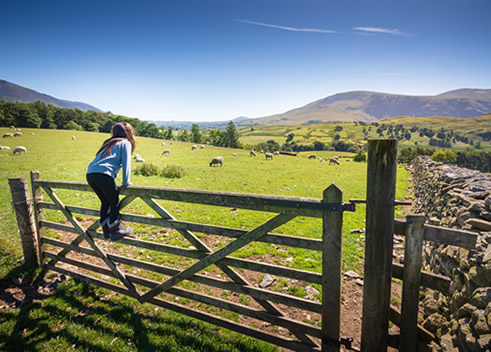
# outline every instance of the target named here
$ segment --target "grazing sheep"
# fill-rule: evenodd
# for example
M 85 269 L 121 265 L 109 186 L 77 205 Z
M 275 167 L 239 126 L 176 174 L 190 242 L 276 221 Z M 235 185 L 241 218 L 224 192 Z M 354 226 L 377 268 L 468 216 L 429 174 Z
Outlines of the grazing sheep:
M 202 145 L 201 144 L 200 149 L 204 149 L 205 147 L 206 146 Z
M 231 154 L 235 157 L 238 155 L 235 153 Z
M 22 136 L 22 133 L 20 132 L 16 132 L 14 135 L 14 137 L 21 136 Z
M 321 157 L 318 158 L 319 162 L 323 162 L 325 160 Z
M 254 150 L 253 150 L 250 151 L 250 156 L 254 156 L 255 158 L 256 154 Z
M 197 146 L 195 145 L 193 145 L 191 149 L 193 150 L 197 149 Z
M 135 160 L 139 158 L 140 158 L 142 157 L 138 154 L 135 154 L 134 157 Z
M 317 158 L 316 154 L 313 154 L 309 155 L 308 159 L 316 159 Z
M 221 167 L 223 164 L 223 160 L 224 160 L 222 156 L 217 156 L 219 157 L 214 157 L 211 161 L 209 165 L 210 165 L 210 167 L 214 165 L 218 165 L 218 163 Z
M 265 155 L 266 161 L 268 158 L 272 160 L 273 158 L 273 154 L 268 152 L 269 153 L 265 153 Z
M 162 141 L 162 146 L 167 146 L 167 143 L 163 142 Z
M 14 148 L 13 152 L 14 156 L 17 152 L 20 156 L 23 151 L 26 156 L 27 152 L 27 151 L 25 147 L 21 146 L 16 146 L 18 147 Z
M 162 155 L 167 155 L 165 154 L 169 155 L 171 152 L 169 149 L 165 149 L 162 153 Z
M 137 157 L 139 158 L 135 158 L 135 161 L 138 162 L 145 162 L 145 160 L 139 156 Z
M 76 139 L 76 137 L 74 136 L 72 136 L 72 140 L 75 141 Z
M 11 133 L 5 133 L 4 135 L 3 133 L 3 138 L 12 137 L 13 137 L 13 134 Z
M 13 129 L 15 130 L 15 126 L 11 126 L 8 128 Z
M 276 151 L 272 154 L 277 155 L 281 154 L 280 153 L 279 151 Z
M 6 146 L 0 146 L 0 150 L 10 150 L 10 147 Z
M 30 132 L 31 135 L 35 135 L 35 133 L 34 132 Z
M 339 165 L 339 161 L 335 158 L 330 158 L 329 161 L 329 165 L 332 164 L 334 164 Z
M 264 150 L 262 150 L 259 152 L 264 154 Z

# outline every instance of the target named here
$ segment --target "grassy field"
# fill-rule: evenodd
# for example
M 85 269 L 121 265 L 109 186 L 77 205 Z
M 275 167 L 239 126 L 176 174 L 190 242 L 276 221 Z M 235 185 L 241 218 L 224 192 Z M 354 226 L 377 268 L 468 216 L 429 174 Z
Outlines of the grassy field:
M 96 297 L 109 294 L 106 291 L 67 281 L 49 299 L 16 309 L 0 309 L 0 349 L 23 346 L 31 350 L 46 351 L 72 349 L 81 351 L 90 350 L 154 350 L 152 346 L 166 346 L 159 350 L 172 351 L 232 351 L 275 350 L 265 344 L 230 333 L 204 333 L 206 325 L 168 312 L 154 312 L 153 306 L 137 304 L 135 300 L 117 296 L 99 302 Z M 234 150 L 208 146 L 191 152 L 191 144 L 177 142 L 162 148 L 162 141 L 138 137 L 136 150 L 147 162 L 160 166 L 177 165 L 184 167 L 186 175 L 175 180 L 156 176 L 147 177 L 132 175 L 132 184 L 146 186 L 167 187 L 317 198 L 321 198 L 324 189 L 334 182 L 344 191 L 344 202 L 351 198 L 365 198 L 366 178 L 366 163 L 346 162 L 350 154 L 343 154 L 339 166 L 307 159 L 310 152 L 294 157 L 281 155 L 267 161 L 260 153 L 255 159 L 245 150 Z M 0 200 L 0 279 L 3 286 L 8 286 L 12 280 L 19 280 L 34 273 L 20 267 L 21 249 L 7 181 L 9 177 L 29 177 L 30 170 L 39 170 L 42 179 L 75 181 L 85 181 L 86 167 L 108 134 L 68 131 L 23 129 L 23 137 L 2 139 L 1 145 L 9 146 L 11 151 L 0 151 L 0 189 L 3 196 Z M 161 202 L 177 219 L 245 229 L 253 228 L 269 218 L 268 214 L 250 211 Z M 275 246 L 256 243 L 241 250 L 233 255 L 240 257 L 266 258 L 284 265 L 284 258 L 292 258 L 288 265 L 295 268 L 320 272 L 321 253 L 288 247 L 288 252 Z M 357 204 L 357 212 L 344 214 L 343 237 L 343 270 L 359 270 L 362 264 L 363 242 L 360 234 L 350 230 L 364 228 L 365 207 Z M 319 219 L 298 218 L 274 231 L 285 234 L 315 238 L 321 238 L 321 223 Z M 137 224 L 134 231 L 143 239 L 161 241 L 184 247 L 191 246 L 177 234 L 169 232 L 164 240 L 161 231 Z M 66 204 L 97 208 L 100 203 L 92 192 L 56 191 Z M 402 168 L 398 168 L 396 199 L 405 199 L 408 192 L 407 172 Z M 127 212 L 145 215 L 156 214 L 141 201 L 130 204 Z M 145 251 L 137 254 L 160 263 L 170 259 Z M 224 156 L 224 167 L 209 167 L 210 160 L 216 156 Z M 79 308 L 69 312 L 69 305 L 80 307 L 90 306 L 90 314 L 78 317 Z M 12 149 L 20 144 L 28 149 L 27 155 L 13 156 Z M 301 297 L 305 294 L 304 287 L 293 286 L 289 292 Z M 47 218 L 54 221 L 63 220 L 60 213 L 48 211 Z M 138 321 L 132 325 L 125 324 L 125 316 L 138 316 Z M 159 339 L 158 334 L 174 337 L 166 345 Z M 197 330 L 198 341 L 189 341 L 191 329 Z M 320 152 L 319 156 L 327 157 L 340 154 L 336 152 Z M 169 156 L 160 155 L 165 148 L 172 150 Z M 26 317 L 32 318 L 37 323 L 27 322 Z M 0 128 L 1 135 L 9 130 Z M 116 249 L 123 250 L 120 245 L 114 244 Z M 36 328 L 44 333 L 35 334 Z M 401 214 L 402 209 L 397 209 L 397 215 Z M 194 346 L 186 350 L 182 346 Z
M 293 141 L 300 145 L 305 144 L 312 144 L 315 140 L 326 143 L 332 143 L 337 133 L 342 141 L 365 145 L 367 139 L 387 138 L 387 130 L 383 138 L 376 133 L 377 127 L 372 123 L 363 124 L 348 122 L 321 124 L 296 126 L 264 125 L 257 125 L 252 127 L 243 127 L 239 129 L 241 136 L 241 142 L 251 144 L 263 143 L 269 140 L 273 140 L 282 145 L 288 134 L 294 133 Z M 474 118 L 430 117 L 421 118 L 401 117 L 377 121 L 379 125 L 383 124 L 394 126 L 400 124 L 408 130 L 414 127 L 431 129 L 435 132 L 440 131 L 442 127 L 448 131 L 452 130 L 456 133 L 467 137 L 475 143 L 479 141 L 483 149 L 491 150 L 491 141 L 487 141 L 476 134 L 491 131 L 491 114 Z M 399 141 L 399 147 L 429 146 L 429 137 L 420 137 L 418 131 L 412 133 L 409 140 L 403 139 Z M 457 141 L 452 148 L 459 149 L 473 148 L 472 146 Z M 341 131 L 336 131 L 335 127 L 342 127 Z

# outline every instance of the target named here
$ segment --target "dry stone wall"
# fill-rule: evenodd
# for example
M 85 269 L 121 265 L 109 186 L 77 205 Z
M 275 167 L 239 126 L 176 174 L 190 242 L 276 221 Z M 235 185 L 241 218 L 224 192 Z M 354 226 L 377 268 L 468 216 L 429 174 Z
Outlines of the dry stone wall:
M 416 199 L 414 212 L 426 215 L 429 224 L 472 231 L 478 234 L 476 249 L 471 250 L 425 242 L 424 248 L 425 270 L 451 277 L 450 295 L 445 296 L 436 291 L 426 290 L 422 298 L 424 313 L 420 323 L 438 336 L 440 345 L 436 350 L 458 352 L 456 351 L 473 352 L 491 351 L 491 186 L 491 175 L 445 163 L 436 162 L 425 156 L 418 156 L 411 164 Z

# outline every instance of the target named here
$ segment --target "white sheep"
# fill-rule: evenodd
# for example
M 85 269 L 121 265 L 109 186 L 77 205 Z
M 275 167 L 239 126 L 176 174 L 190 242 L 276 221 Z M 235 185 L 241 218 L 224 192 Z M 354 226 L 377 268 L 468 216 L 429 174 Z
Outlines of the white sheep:
M 10 147 L 6 146 L 0 146 L 0 150 L 10 150 Z
M 11 133 L 5 133 L 4 135 L 3 133 L 3 138 L 12 137 L 13 137 L 13 134 Z
M 167 146 L 167 143 L 163 142 L 162 141 L 162 146 Z
M 238 156 L 236 153 L 231 154 L 235 157 Z
M 14 137 L 21 136 L 22 136 L 22 133 L 20 132 L 16 132 L 14 135 Z
M 309 155 L 308 159 L 316 159 L 317 158 L 316 154 L 313 154 Z
M 205 147 L 206 146 L 202 145 L 201 144 L 200 149 L 204 149 Z
M 140 158 L 142 157 L 138 154 L 135 154 L 134 157 L 135 160 L 139 158 Z
M 165 149 L 162 153 L 162 155 L 167 155 L 165 154 L 169 155 L 171 152 L 169 149 Z
M 18 146 L 14 148 L 13 152 L 14 156 L 17 152 L 20 156 L 22 151 L 26 156 L 27 152 L 27 151 L 25 147 L 21 146 Z
M 335 158 L 330 158 L 329 160 L 329 164 L 334 164 L 339 165 L 339 161 Z
M 223 166 L 223 162 L 224 160 L 222 156 L 217 156 L 219 157 L 214 157 L 211 161 L 209 165 L 210 165 L 210 167 L 214 165 L 218 165 Z
M 76 137 L 74 136 L 72 136 L 72 140 L 75 141 L 76 139 Z
M 196 147 L 198 146 L 194 145 L 192 146 L 192 150 L 194 150 L 198 148 Z
M 272 154 L 277 155 L 281 154 L 280 153 L 279 151 L 276 151 Z
M 30 132 L 30 135 L 35 135 L 35 133 L 34 132 Z
M 250 156 L 254 156 L 255 158 L 256 154 L 254 150 L 253 150 L 250 151 Z
M 272 160 L 273 158 L 273 154 L 268 152 L 263 154 L 265 154 L 266 161 L 268 158 Z
M 135 162 L 145 162 L 145 160 L 143 158 L 139 157 L 134 159 L 137 161 Z

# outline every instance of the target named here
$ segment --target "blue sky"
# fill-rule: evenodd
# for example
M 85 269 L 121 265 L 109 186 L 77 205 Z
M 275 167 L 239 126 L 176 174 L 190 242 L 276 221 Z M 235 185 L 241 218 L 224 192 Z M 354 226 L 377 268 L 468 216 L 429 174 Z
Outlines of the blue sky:
M 407 95 L 433 95 L 459 88 L 491 88 L 491 0 L 438 1 L 426 0 L 401 1 L 255 0 L 104 1 L 0 0 L 0 78 L 63 99 L 81 101 L 106 111 L 147 120 L 177 120 L 208 121 L 229 120 L 239 116 L 260 117 L 284 112 L 336 93 L 357 90 L 366 90 Z

